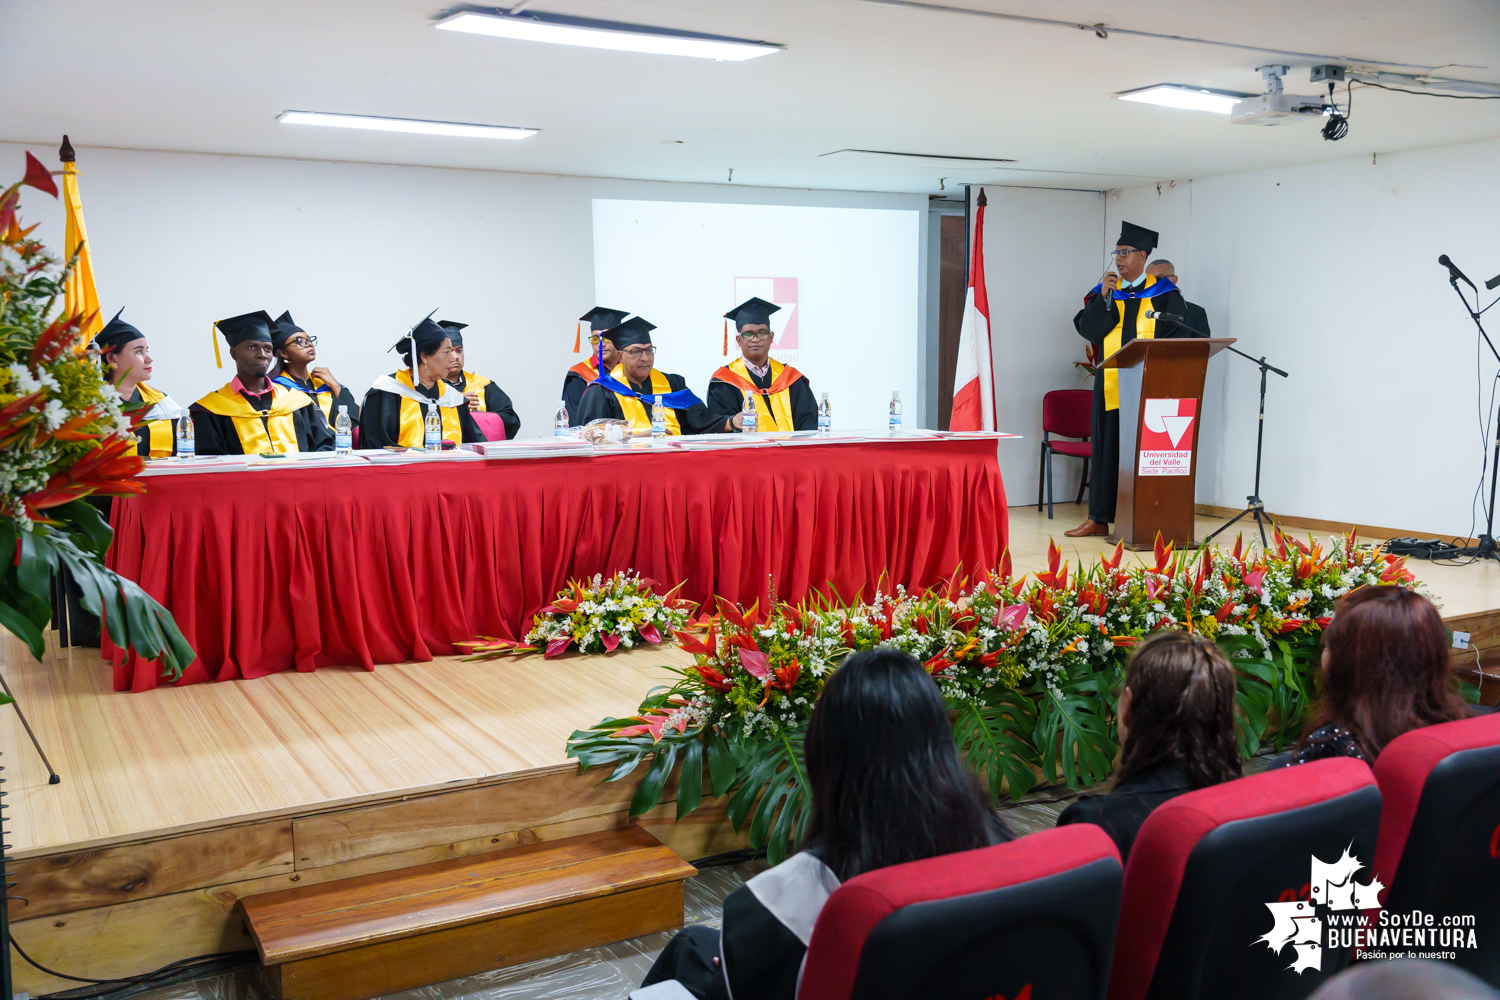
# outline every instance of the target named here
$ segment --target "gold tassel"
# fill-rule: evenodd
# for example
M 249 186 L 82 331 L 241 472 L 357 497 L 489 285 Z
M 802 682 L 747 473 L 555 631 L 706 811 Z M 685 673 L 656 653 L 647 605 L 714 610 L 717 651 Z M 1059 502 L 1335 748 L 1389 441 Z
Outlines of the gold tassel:
M 576 354 L 581 353 L 581 321 L 579 321 L 575 328 L 575 342 L 573 346 L 573 353 Z
M 723 356 L 727 357 L 728 332 L 727 331 L 728 323 L 727 318 L 724 321 L 723 348 Z
M 221 369 L 223 367 L 219 347 L 217 336 L 217 323 L 215 322 L 211 327 L 211 338 L 213 343 L 216 363 L 216 366 Z

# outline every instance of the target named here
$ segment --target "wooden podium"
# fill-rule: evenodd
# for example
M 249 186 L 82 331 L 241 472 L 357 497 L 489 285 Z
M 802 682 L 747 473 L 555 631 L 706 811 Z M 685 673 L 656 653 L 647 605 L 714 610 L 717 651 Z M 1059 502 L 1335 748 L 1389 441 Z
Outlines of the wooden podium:
M 1204 381 L 1208 359 L 1233 342 L 1233 338 L 1134 339 L 1104 360 L 1101 366 L 1119 371 L 1119 469 L 1116 520 L 1116 536 L 1132 549 L 1152 548 L 1159 532 L 1165 542 L 1176 542 L 1178 549 L 1193 546 L 1196 466 Z

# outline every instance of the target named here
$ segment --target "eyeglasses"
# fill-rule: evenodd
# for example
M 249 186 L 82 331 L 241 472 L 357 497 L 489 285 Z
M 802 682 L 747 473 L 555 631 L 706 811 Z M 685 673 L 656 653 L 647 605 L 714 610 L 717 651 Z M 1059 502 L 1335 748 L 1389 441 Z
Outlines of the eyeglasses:
M 290 341 L 291 344 L 300 348 L 306 348 L 315 345 L 319 340 L 316 336 L 307 335 L 305 336 L 300 336 Z
M 758 331 L 756 332 L 746 332 L 739 334 L 742 339 L 748 341 L 758 341 L 771 339 L 774 335 L 769 331 Z
M 1143 253 L 1145 252 L 1131 248 L 1118 248 L 1112 251 L 1112 255 L 1116 258 L 1121 258 L 1138 252 Z
M 624 349 L 620 353 L 635 359 L 649 356 L 654 357 L 657 349 L 654 346 L 641 348 L 640 347 Z

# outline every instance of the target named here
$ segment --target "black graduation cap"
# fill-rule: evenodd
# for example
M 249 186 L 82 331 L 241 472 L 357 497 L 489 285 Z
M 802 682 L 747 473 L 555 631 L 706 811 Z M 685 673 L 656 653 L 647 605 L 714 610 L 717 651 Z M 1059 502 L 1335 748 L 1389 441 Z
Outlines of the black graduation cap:
M 280 351 L 292 336 L 297 333 L 305 333 L 304 329 L 295 324 L 289 311 L 284 311 L 274 322 L 274 327 L 272 331 L 272 340 L 273 350 Z
M 468 324 L 449 320 L 438 321 L 438 324 L 446 331 L 453 346 L 458 347 L 463 346 L 463 339 L 461 331 L 466 328 Z
M 729 312 L 724 314 L 726 318 L 735 322 L 737 332 L 746 325 L 757 324 L 768 324 L 770 315 L 775 312 L 779 311 L 781 307 L 757 297 L 752 297 L 734 308 Z
M 220 320 L 213 324 L 213 328 L 223 335 L 230 347 L 249 341 L 272 342 L 272 331 L 276 323 L 266 311 L 261 310 L 239 315 Z M 222 362 L 219 352 L 217 339 L 215 337 L 214 344 L 217 367 L 222 367 Z
M 431 313 L 408 331 L 391 349 L 405 355 L 409 354 L 414 339 L 418 354 L 431 353 L 445 339 L 450 339 L 450 332 L 437 322 L 433 321 L 430 317 L 438 310 L 434 309 Z
M 101 353 L 117 349 L 137 339 L 144 338 L 144 334 L 131 324 L 120 319 L 123 307 L 94 338 L 94 344 Z
M 601 336 L 610 340 L 618 350 L 634 345 L 651 345 L 650 332 L 657 327 L 639 316 L 634 316 L 610 328 L 603 330 Z
M 589 322 L 592 332 L 598 333 L 621 324 L 629 314 L 629 310 L 619 310 L 600 306 L 596 306 L 579 318 L 580 322 Z
M 1116 245 L 1130 247 L 1138 251 L 1150 252 L 1158 246 L 1159 236 L 1156 232 L 1126 221 L 1122 223 L 1122 229 Z

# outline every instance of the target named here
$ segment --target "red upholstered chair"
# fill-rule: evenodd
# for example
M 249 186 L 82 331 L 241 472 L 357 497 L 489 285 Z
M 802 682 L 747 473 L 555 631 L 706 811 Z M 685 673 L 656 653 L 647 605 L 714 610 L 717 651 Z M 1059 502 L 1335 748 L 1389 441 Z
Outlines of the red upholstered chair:
M 1373 869 L 1388 887 L 1383 900 L 1385 909 L 1398 914 L 1419 910 L 1441 920 L 1444 916 L 1474 915 L 1479 949 L 1457 949 L 1457 964 L 1494 984 L 1500 983 L 1500 832 L 1500 713 L 1413 730 L 1395 739 L 1381 753 L 1373 769 L 1385 801 Z
M 488 412 L 475 412 L 471 414 L 489 442 L 502 442 L 506 440 L 505 427 L 502 419 L 499 414 Z
M 1368 765 L 1352 758 L 1338 758 L 1274 770 L 1177 796 L 1156 808 L 1141 827 L 1127 861 L 1119 934 L 1109 990 L 1109 1000 L 1215 1000 L 1244 997 L 1260 1000 L 1291 1000 L 1305 997 L 1350 962 L 1349 950 L 1322 949 L 1320 970 L 1291 971 L 1293 947 L 1279 954 L 1258 939 L 1273 930 L 1276 919 L 1266 904 L 1307 898 L 1313 856 L 1332 864 L 1348 849 L 1367 866 L 1356 875 L 1365 882 L 1375 853 L 1382 798 Z
M 1043 396 L 1042 415 L 1041 469 L 1039 476 L 1038 510 L 1042 510 L 1044 491 L 1049 520 L 1053 517 L 1052 470 L 1051 456 L 1055 454 L 1084 459 L 1079 491 L 1074 504 L 1082 501 L 1088 484 L 1089 470 L 1092 448 L 1090 441 L 1093 394 L 1091 390 L 1052 390 Z M 1081 441 L 1054 441 L 1049 438 L 1052 433 L 1068 438 L 1081 438 Z
M 1115 937 L 1122 873 L 1114 842 L 1095 825 L 1079 824 L 1032 834 L 1013 842 L 876 870 L 850 880 L 832 894 L 815 923 L 798 992 L 798 1000 L 969 1000 L 1065 997 L 1075 1000 L 1103 999 Z
M 353 450 L 358 450 L 360 446 L 360 430 L 359 426 L 356 422 L 351 429 L 351 446 Z

